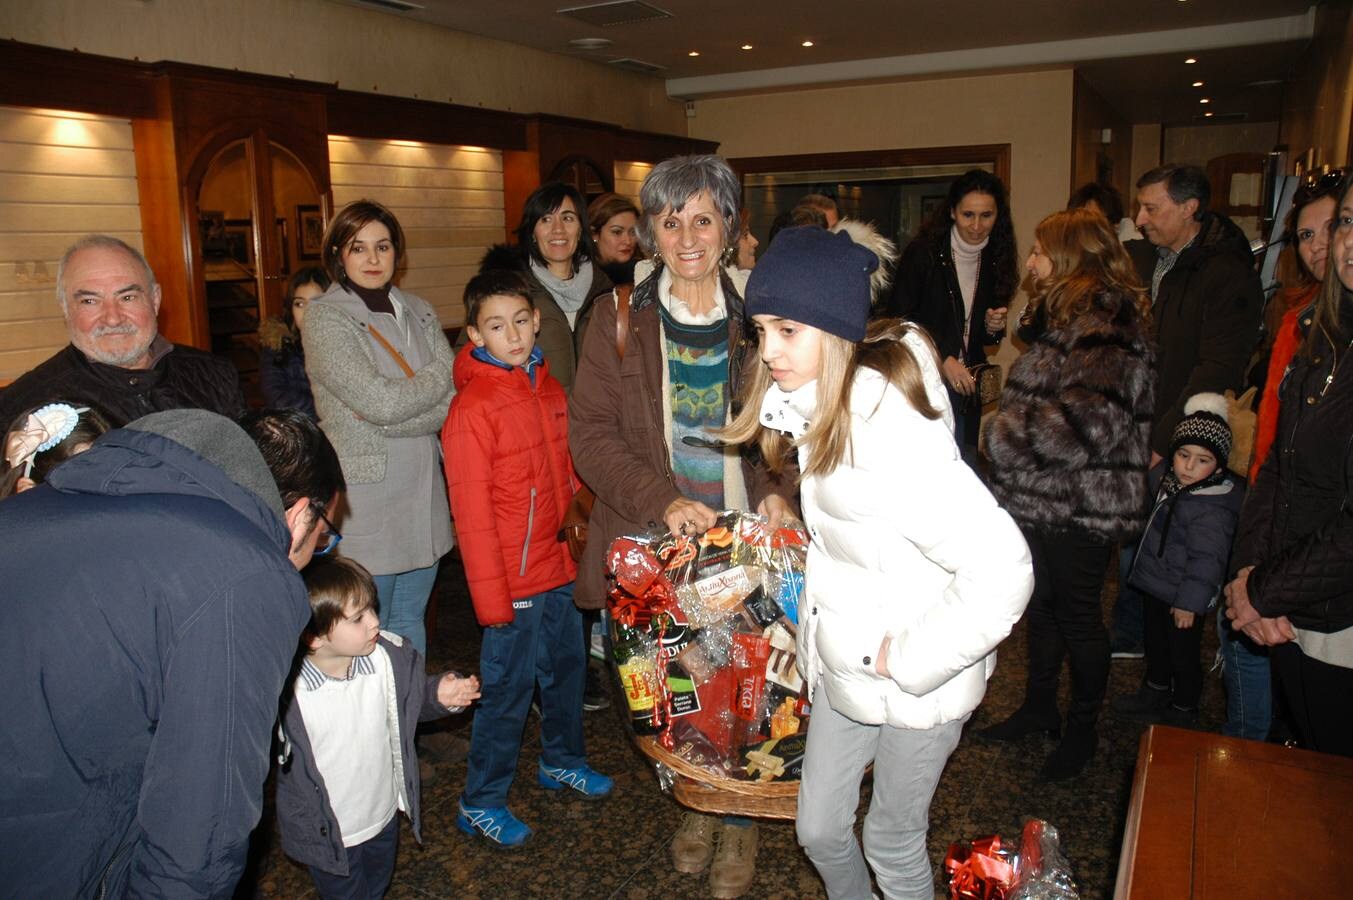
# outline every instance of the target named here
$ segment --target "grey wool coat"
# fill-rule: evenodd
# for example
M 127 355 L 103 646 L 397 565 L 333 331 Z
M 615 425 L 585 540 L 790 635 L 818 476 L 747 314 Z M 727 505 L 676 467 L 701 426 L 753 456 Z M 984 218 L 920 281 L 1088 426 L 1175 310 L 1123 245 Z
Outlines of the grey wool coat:
M 422 331 L 433 359 L 416 371 L 414 378 L 406 378 L 386 352 L 370 336 L 371 314 L 360 298 L 336 284 L 308 308 L 302 335 L 307 369 L 322 427 L 340 458 L 347 483 L 379 482 L 385 478 L 387 438 L 439 434 L 454 393 L 451 370 L 453 355 L 433 308 L 419 297 L 391 287 L 391 295 L 403 303 L 412 325 Z
M 999 409 L 987 432 L 993 494 L 1020 526 L 1047 533 L 1078 530 L 1104 541 L 1119 541 L 1139 534 L 1147 511 L 1148 444 L 1154 404 L 1153 350 L 1144 323 L 1130 297 L 1103 291 L 1095 296 L 1089 309 L 1065 325 L 1048 328 L 1010 368 Z
M 348 487 L 338 523 L 345 537 L 344 552 L 376 575 L 396 574 L 433 565 L 453 545 L 439 436 L 454 390 L 451 378 L 452 353 L 433 308 L 419 297 L 391 288 L 391 296 L 405 312 L 400 320 L 387 314 L 372 314 L 360 298 L 337 284 L 310 305 L 303 329 L 306 365 L 321 426 L 337 452 Z M 401 353 L 415 374 L 410 379 L 371 333 L 375 329 Z

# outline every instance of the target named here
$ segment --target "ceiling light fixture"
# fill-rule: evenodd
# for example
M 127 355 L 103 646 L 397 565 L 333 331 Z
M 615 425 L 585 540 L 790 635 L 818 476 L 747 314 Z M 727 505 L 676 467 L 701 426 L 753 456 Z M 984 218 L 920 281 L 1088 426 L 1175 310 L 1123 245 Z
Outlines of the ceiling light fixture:
M 700 52 L 696 50 L 688 51 L 688 57 L 700 57 Z
M 1202 104 L 1206 104 L 1210 103 L 1210 98 L 1209 98 L 1203 97 L 1205 98 L 1200 98 L 1199 103 Z
M 804 40 L 801 45 L 802 47 L 809 48 L 814 46 L 814 42 L 810 40 Z
M 1192 87 L 1196 88 L 1200 88 L 1204 86 L 1204 82 L 1200 80 L 1192 83 Z
M 753 50 L 753 44 L 748 43 L 741 45 L 741 49 L 745 51 Z
M 1189 57 L 1184 60 L 1184 64 L 1195 64 L 1197 61 L 1197 59 L 1193 57 Z
M 1204 117 L 1213 117 L 1214 113 L 1209 111 L 1209 112 L 1204 113 Z

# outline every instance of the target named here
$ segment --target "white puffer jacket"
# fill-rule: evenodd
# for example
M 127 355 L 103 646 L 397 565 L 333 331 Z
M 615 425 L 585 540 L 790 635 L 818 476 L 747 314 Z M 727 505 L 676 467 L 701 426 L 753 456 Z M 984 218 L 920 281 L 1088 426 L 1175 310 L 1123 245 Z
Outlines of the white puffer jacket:
M 798 665 L 808 684 L 826 689 L 833 709 L 860 723 L 922 729 L 963 718 L 980 703 L 996 660 L 994 650 L 1019 619 L 1033 590 L 1031 556 L 1020 531 L 961 458 L 953 438 L 952 415 L 933 352 L 915 331 L 902 339 L 921 364 L 930 402 L 944 412 L 940 420 L 925 419 L 880 373 L 862 368 L 856 375 L 851 394 L 851 453 L 830 475 L 805 477 L 801 486 L 802 507 L 811 538 L 800 618 Z M 804 434 L 816 405 L 815 381 L 789 394 L 773 386 L 762 402 L 762 423 L 797 437 Z M 891 679 L 878 675 L 875 659 L 885 635 L 893 636 L 887 662 Z M 800 464 L 805 467 L 812 448 L 800 445 Z

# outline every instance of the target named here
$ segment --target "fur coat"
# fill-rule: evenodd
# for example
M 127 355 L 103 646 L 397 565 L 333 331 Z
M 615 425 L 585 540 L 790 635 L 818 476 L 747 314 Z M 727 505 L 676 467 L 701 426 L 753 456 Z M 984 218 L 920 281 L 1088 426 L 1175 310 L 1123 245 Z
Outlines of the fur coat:
M 987 431 L 993 493 L 1021 526 L 1045 532 L 1083 531 L 1100 540 L 1117 541 L 1140 534 L 1148 507 L 1146 477 L 1150 458 L 1149 439 L 1154 401 L 1154 354 L 1145 326 L 1131 298 L 1107 292 L 1096 295 L 1090 308 L 1067 325 L 1048 328 L 1010 368 L 999 411 Z

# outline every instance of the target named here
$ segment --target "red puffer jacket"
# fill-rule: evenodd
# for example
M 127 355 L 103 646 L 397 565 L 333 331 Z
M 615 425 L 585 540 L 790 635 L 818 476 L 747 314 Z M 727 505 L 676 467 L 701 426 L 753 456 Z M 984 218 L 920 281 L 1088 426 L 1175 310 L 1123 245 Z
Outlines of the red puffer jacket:
M 441 436 L 450 503 L 477 619 L 484 627 L 513 621 L 513 601 L 563 585 L 575 579 L 577 570 L 565 544 L 556 540 L 564 513 L 579 482 L 574 474 L 568 450 L 566 394 L 543 361 L 536 370 L 535 387 L 521 367 L 509 369 L 473 357 L 474 345 L 465 345 L 454 362 L 453 375 L 457 391 Z

